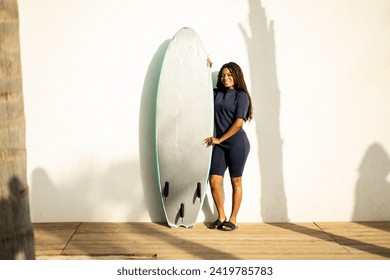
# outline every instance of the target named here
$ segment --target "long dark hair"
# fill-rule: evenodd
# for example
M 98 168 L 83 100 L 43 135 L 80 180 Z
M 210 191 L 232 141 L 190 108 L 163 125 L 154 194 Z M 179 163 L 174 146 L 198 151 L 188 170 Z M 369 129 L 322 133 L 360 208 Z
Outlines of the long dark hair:
M 236 90 L 243 91 L 247 94 L 249 101 L 249 105 L 248 112 L 245 118 L 245 121 L 250 121 L 253 117 L 252 106 L 252 102 L 251 97 L 247 88 L 242 70 L 239 65 L 238 65 L 234 62 L 231 62 L 224 64 L 221 68 L 218 74 L 217 85 L 217 89 L 220 91 L 226 91 L 226 87 L 223 84 L 221 80 L 223 68 L 224 70 L 225 68 L 229 69 L 231 73 L 234 80 L 234 87 Z

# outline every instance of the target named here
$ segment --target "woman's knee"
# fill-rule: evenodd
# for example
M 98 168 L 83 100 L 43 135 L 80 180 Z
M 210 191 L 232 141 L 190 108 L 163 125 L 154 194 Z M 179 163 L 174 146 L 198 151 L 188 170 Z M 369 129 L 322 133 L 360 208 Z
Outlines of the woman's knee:
M 212 189 L 219 188 L 221 185 L 223 180 L 223 176 L 215 175 L 211 175 L 209 179 L 210 185 Z
M 233 188 L 241 188 L 242 186 L 242 177 L 234 177 L 236 178 L 231 178 L 231 183 Z

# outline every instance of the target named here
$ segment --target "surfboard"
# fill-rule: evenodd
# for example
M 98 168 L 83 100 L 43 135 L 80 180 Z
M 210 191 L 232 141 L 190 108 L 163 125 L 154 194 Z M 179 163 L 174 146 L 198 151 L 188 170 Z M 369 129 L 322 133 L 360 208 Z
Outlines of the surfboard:
M 156 133 L 157 173 L 162 203 L 167 222 L 170 227 L 185 227 L 190 228 L 194 227 L 200 210 L 206 195 L 208 176 L 210 166 L 212 149 L 203 145 L 202 141 L 207 137 L 213 135 L 214 121 L 212 81 L 210 69 L 207 62 L 207 56 L 201 40 L 195 31 L 188 27 L 183 27 L 175 34 L 168 47 L 162 64 L 157 95 L 156 116 Z

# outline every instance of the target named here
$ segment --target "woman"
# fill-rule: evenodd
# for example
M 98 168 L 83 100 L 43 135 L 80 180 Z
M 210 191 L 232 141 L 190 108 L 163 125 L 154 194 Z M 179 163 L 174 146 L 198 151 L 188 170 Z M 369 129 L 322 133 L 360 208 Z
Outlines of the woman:
M 245 121 L 252 119 L 252 105 L 251 98 L 247 89 L 241 68 L 233 61 L 222 66 L 218 74 L 217 87 L 214 91 L 215 123 L 215 137 L 208 137 L 203 141 L 208 147 L 214 145 L 210 171 L 210 183 L 213 199 L 218 212 L 218 219 L 208 227 L 212 229 L 234 230 L 237 228 L 236 221 L 242 198 L 242 176 L 245 164 L 250 148 L 250 144 L 245 132 L 242 127 Z M 228 221 L 225 213 L 223 203 L 223 198 L 222 185 L 225 171 L 228 167 L 229 169 L 233 191 L 232 212 Z

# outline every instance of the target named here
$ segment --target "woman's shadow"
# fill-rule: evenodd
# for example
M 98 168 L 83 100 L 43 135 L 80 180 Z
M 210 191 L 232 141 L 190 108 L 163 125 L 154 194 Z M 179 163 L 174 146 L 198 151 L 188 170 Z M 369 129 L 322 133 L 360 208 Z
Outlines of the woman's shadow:
M 251 94 L 253 104 L 258 143 L 258 152 L 261 180 L 261 217 L 264 222 L 287 222 L 288 218 L 287 201 L 284 186 L 283 163 L 283 143 L 280 132 L 280 103 L 281 93 L 278 85 L 275 48 L 274 29 L 273 22 L 268 23 L 265 11 L 261 4 L 261 1 L 248 1 L 249 7 L 249 20 L 251 32 L 250 35 L 242 25 L 239 26 L 246 42 L 250 66 L 250 71 L 252 83 Z
M 359 177 L 356 184 L 355 207 L 352 221 L 380 221 L 378 220 L 386 221 L 390 220 L 390 183 L 386 180 L 390 172 L 390 159 L 384 148 L 379 143 L 373 143 L 368 149 L 359 168 Z

